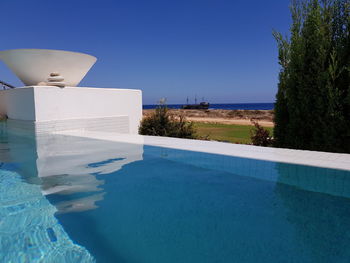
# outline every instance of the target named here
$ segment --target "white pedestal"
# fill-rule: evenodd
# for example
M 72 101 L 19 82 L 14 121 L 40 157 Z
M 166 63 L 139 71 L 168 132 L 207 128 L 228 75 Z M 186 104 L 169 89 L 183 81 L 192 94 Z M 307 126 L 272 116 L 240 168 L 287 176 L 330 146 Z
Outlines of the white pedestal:
M 56 131 L 74 129 L 83 129 L 107 131 L 113 131 L 121 133 L 126 133 L 137 134 L 140 121 L 142 117 L 142 92 L 137 90 L 77 87 L 68 87 L 62 88 L 50 86 L 32 86 L 8 90 L 0 91 L 0 113 L 7 115 L 10 120 L 18 120 L 26 122 L 19 122 L 19 126 L 31 127 L 37 131 L 43 132 L 48 131 Z

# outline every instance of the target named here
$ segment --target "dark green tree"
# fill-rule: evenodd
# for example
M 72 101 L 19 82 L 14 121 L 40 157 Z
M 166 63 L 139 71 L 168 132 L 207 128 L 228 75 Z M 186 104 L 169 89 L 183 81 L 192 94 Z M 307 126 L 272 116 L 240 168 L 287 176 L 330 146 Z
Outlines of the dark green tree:
M 349 122 L 350 112 L 350 86 L 349 63 L 350 47 L 349 28 L 350 24 L 349 13 L 349 0 L 305 0 L 301 1 L 293 1 L 291 8 L 293 21 L 290 39 L 284 38 L 279 33 L 273 32 L 279 47 L 279 61 L 281 68 L 275 107 L 275 127 L 274 134 L 276 146 L 301 149 L 341 152 L 350 152 L 350 126 Z

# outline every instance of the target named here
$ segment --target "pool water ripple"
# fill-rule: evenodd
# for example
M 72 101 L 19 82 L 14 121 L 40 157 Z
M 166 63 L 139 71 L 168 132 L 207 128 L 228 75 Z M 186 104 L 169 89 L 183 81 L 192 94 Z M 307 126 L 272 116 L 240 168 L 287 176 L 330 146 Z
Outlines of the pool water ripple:
M 318 262 L 350 262 L 350 172 L 346 171 L 241 158 L 165 148 L 58 135 L 47 135 L 35 138 L 20 138 L 16 135 L 6 134 L 1 137 L 2 149 L 9 149 L 0 153 L 0 158 L 3 164 L 0 169 L 0 262 L 150 262 L 154 263 L 191 262 Z

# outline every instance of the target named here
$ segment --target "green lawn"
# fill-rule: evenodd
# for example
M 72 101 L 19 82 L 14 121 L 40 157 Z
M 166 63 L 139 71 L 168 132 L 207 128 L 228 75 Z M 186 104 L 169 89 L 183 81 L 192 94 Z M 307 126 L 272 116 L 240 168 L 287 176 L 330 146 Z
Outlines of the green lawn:
M 250 132 L 253 126 L 242 125 L 226 124 L 201 123 L 200 123 L 195 123 L 194 125 L 197 131 L 197 134 L 201 137 L 206 137 L 208 136 L 210 140 L 225 141 L 225 142 L 240 143 L 248 144 L 251 143 L 250 136 Z M 266 128 L 272 135 L 273 128 Z

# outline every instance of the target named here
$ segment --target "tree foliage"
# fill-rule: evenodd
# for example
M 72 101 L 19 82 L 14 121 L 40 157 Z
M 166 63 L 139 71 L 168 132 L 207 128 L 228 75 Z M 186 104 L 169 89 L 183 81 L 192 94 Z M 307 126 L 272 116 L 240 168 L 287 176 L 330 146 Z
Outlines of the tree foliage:
M 196 134 L 195 129 L 192 122 L 188 122 L 183 114 L 177 117 L 169 113 L 167 106 L 164 104 L 160 104 L 155 110 L 155 111 L 151 116 L 144 118 L 141 122 L 139 129 L 139 134 L 144 135 L 161 136 L 183 138 L 187 138 L 192 139 L 196 138 Z
M 350 152 L 350 10 L 350 0 L 294 0 L 291 6 L 291 10 L 293 22 L 290 31 L 290 37 L 283 37 L 279 32 L 274 32 L 274 36 L 277 41 L 279 52 L 279 63 L 281 68 L 279 76 L 278 92 L 276 96 L 274 137 L 276 146 L 281 147 L 338 152 Z
M 273 139 L 270 134 L 269 130 L 268 130 L 261 126 L 258 122 L 251 120 L 254 125 L 253 129 L 251 131 L 251 136 L 252 144 L 256 146 L 262 146 L 266 147 L 268 146 L 272 146 L 273 142 Z

